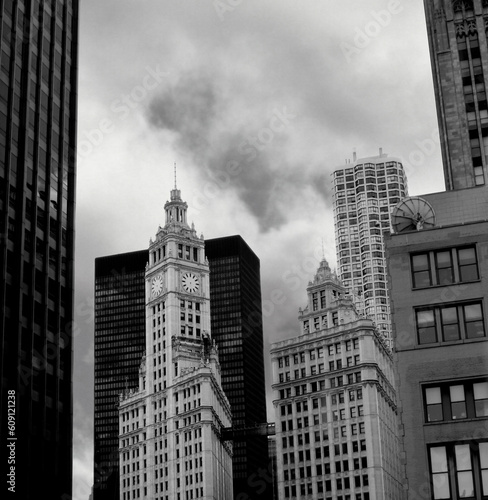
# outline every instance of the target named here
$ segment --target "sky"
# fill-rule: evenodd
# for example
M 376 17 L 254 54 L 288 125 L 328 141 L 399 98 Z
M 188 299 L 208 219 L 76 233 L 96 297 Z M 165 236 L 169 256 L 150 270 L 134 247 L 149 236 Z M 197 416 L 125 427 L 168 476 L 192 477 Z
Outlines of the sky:
M 93 482 L 93 359 L 94 261 L 96 257 L 144 249 L 164 221 L 164 205 L 174 184 L 174 162 L 177 166 L 177 184 L 188 207 L 188 219 L 205 238 L 240 234 L 260 259 L 265 343 L 266 386 L 270 392 L 269 343 L 298 335 L 298 308 L 306 305 L 306 288 L 324 255 L 332 267 L 336 266 L 330 174 L 354 157 L 376 156 L 380 150 L 402 160 L 407 174 L 410 196 L 444 190 L 432 78 L 422 0 L 217 0 L 213 1 L 115 0 L 84 0 L 81 6 L 79 63 L 75 321 L 74 356 L 74 500 L 88 500 Z M 272 404 L 268 403 L 268 421 L 272 421 Z

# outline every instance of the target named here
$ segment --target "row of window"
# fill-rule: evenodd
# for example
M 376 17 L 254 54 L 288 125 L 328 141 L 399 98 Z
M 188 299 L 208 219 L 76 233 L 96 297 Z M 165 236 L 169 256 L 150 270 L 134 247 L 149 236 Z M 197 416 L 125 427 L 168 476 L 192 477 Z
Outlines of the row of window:
M 350 464 L 349 460 L 336 461 L 329 463 L 319 464 L 315 466 L 315 471 L 317 476 L 326 475 L 333 473 L 349 472 L 351 470 L 356 471 L 367 468 L 367 457 L 358 457 L 352 459 Z M 294 468 L 284 470 L 284 481 L 293 481 L 297 479 L 306 479 L 312 477 L 312 466 L 308 466 L 304 467 Z M 311 450 L 307 450 L 308 454 Z M 320 451 L 320 448 L 316 449 Z
M 425 413 L 426 422 L 437 422 L 442 421 L 488 417 L 488 381 L 484 380 L 475 380 L 426 386 L 424 389 Z
M 311 382 L 308 388 L 308 384 L 304 384 L 295 386 L 295 396 L 298 396 L 306 394 L 310 392 L 314 393 L 318 391 L 322 391 L 326 389 L 326 383 L 325 379 L 315 382 Z M 349 400 L 352 401 L 362 399 L 362 388 L 355 389 L 348 390 L 349 396 Z M 289 388 L 279 390 L 280 399 L 288 399 L 292 397 L 292 387 L 287 387 Z
M 336 354 L 341 354 L 343 345 L 345 349 L 348 352 L 354 349 L 359 349 L 359 339 L 355 339 L 347 340 L 345 342 L 332 344 L 327 346 L 327 351 L 329 356 Z M 305 363 L 306 357 L 305 351 L 288 356 L 278 357 L 278 368 L 289 367 L 292 360 L 294 364 Z M 325 353 L 325 347 L 320 347 L 315 349 L 307 350 L 309 359 L 312 360 L 323 358 Z
M 314 365 L 310 367 L 310 371 L 307 375 L 307 368 L 295 369 L 293 373 L 294 377 L 294 381 L 308 376 L 312 376 L 326 372 L 324 363 L 320 363 L 319 365 Z M 346 365 L 344 365 L 341 359 L 334 361 L 329 361 L 329 371 L 339 370 L 345 367 L 351 367 L 360 363 L 360 355 L 356 355 L 353 357 L 351 356 L 346 358 Z M 291 371 L 279 373 L 279 382 L 282 383 L 286 381 L 291 381 Z
M 366 487 L 369 485 L 368 475 L 363 475 L 361 476 L 354 476 L 354 478 L 345 477 L 336 479 L 335 482 L 336 490 L 340 491 L 344 489 L 350 489 L 352 480 L 354 481 L 355 488 Z M 301 498 L 302 496 L 314 494 L 313 487 L 313 483 L 309 482 L 304 484 L 287 486 L 284 487 L 284 494 L 285 498 L 293 498 L 297 496 L 297 488 L 299 488 Z M 317 488 L 317 493 L 321 494 L 325 492 L 332 492 L 333 480 L 328 479 L 324 483 L 320 480 L 316 482 Z M 370 496 L 368 492 L 362 493 L 355 493 L 354 499 L 358 500 L 369 500 Z M 351 500 L 351 495 L 349 494 L 334 496 L 337 500 Z M 332 499 L 332 495 L 327 495 L 325 499 Z
M 411 259 L 412 279 L 414 288 L 423 288 L 436 285 L 449 285 L 451 284 L 475 281 L 479 279 L 478 263 L 475 246 L 460 248 L 455 248 L 412 254 Z
M 488 442 L 471 443 L 453 443 L 431 446 L 429 450 L 430 468 L 433 496 L 434 500 L 455 499 L 465 498 L 470 499 L 479 499 L 488 497 Z
M 474 302 L 417 308 L 415 312 L 416 318 L 418 341 L 420 345 L 442 342 L 448 342 L 463 339 L 473 339 L 485 337 L 485 331 L 483 314 L 482 301 Z

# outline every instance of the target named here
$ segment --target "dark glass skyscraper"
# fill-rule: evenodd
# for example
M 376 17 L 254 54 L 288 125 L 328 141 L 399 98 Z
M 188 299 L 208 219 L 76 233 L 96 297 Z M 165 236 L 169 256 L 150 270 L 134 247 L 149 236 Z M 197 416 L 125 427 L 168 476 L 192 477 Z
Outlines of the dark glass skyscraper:
M 139 368 L 145 347 L 145 291 L 144 286 L 145 268 L 149 255 L 147 250 L 97 258 L 95 262 L 95 369 L 94 442 L 94 479 L 93 500 L 119 500 L 119 463 L 118 444 L 119 440 L 118 413 L 119 395 L 127 389 L 138 387 Z
M 266 422 L 266 404 L 263 353 L 263 334 L 261 300 L 260 267 L 259 259 L 240 236 L 222 237 L 205 241 L 205 250 L 210 267 L 211 324 L 212 338 L 217 342 L 222 370 L 222 386 L 230 402 L 232 411 L 232 423 L 234 431 L 233 455 L 234 498 L 265 498 L 272 498 L 273 488 L 271 478 L 272 470 L 268 457 L 268 437 L 255 432 L 256 426 Z
M 1 376 L 0 415 L 3 450 L 8 450 L 10 461 L 5 454 L 2 463 L 9 475 L 8 487 L 24 500 L 32 498 L 69 499 L 72 491 L 72 362 L 75 169 L 77 89 L 78 0 L 3 0 L 0 5 L 0 273 Z

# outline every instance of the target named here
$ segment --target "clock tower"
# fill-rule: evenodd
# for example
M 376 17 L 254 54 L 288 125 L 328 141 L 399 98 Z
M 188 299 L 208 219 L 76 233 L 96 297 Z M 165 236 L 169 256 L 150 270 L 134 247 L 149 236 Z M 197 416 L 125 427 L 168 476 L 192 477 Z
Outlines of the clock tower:
M 194 226 L 187 223 L 187 206 L 175 185 L 165 206 L 165 225 L 158 228 L 155 238 L 149 241 L 149 259 L 145 274 L 146 318 L 146 352 L 141 364 L 139 389 L 122 394 L 119 407 L 120 431 L 120 485 L 123 499 L 135 498 L 168 499 L 198 498 L 224 500 L 232 495 L 232 464 L 230 443 L 222 441 L 222 429 L 231 426 L 230 405 L 222 389 L 217 347 L 211 336 L 210 321 L 209 265 L 205 256 L 203 236 L 197 236 Z

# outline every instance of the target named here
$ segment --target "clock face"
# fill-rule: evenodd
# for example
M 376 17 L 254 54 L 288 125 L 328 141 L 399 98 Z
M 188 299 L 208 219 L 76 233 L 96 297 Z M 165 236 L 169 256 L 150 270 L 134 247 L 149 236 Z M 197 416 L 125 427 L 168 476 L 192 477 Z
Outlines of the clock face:
M 154 277 L 152 281 L 151 287 L 152 293 L 155 296 L 159 296 L 161 293 L 163 289 L 163 280 L 161 275 L 157 275 L 159 276 Z
M 195 274 L 191 273 L 187 273 L 183 275 L 182 280 L 182 284 L 184 289 L 188 292 L 193 293 L 197 291 L 199 287 L 199 282 L 198 278 Z

